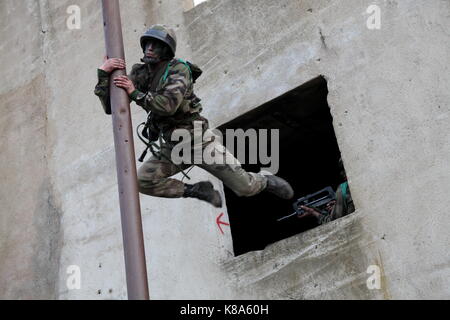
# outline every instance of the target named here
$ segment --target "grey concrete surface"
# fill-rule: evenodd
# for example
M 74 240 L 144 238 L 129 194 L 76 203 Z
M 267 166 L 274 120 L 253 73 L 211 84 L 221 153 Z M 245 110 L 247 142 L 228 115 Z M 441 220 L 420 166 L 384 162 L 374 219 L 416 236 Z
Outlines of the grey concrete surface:
M 446 0 L 415 1 L 409 0 L 370 1 L 366 0 L 331 1 L 293 0 L 209 0 L 187 11 L 180 0 L 146 1 L 122 1 L 122 18 L 128 68 L 141 57 L 138 36 L 152 23 L 167 23 L 175 28 L 179 41 L 178 57 L 198 63 L 204 71 L 196 90 L 204 105 L 204 113 L 216 127 L 322 74 L 328 81 L 330 105 L 336 134 L 346 167 L 357 212 L 345 218 L 274 244 L 262 251 L 234 257 L 230 229 L 223 236 L 214 223 L 221 211 L 196 200 L 170 200 L 141 196 L 150 290 L 152 299 L 417 299 L 450 298 L 450 244 L 447 191 L 450 187 L 448 118 L 450 114 L 449 69 L 450 2 Z M 1 149 L 0 299 L 126 299 L 126 293 L 111 121 L 93 94 L 97 68 L 101 63 L 104 51 L 101 9 L 98 1 L 65 0 L 13 1 L 0 1 L 1 62 L 0 111 Z M 368 5 L 377 4 L 381 10 L 381 30 L 369 30 L 366 26 Z M 366 285 L 369 265 L 378 265 L 382 272 L 381 290 L 369 290 Z M 76 4 L 81 8 L 81 30 L 67 29 L 67 6 Z M 79 265 L 81 273 L 81 289 L 68 289 L 67 267 Z M 210 179 L 223 192 L 222 184 L 199 168 L 190 172 L 195 181 Z M 132 104 L 134 125 L 144 120 L 145 112 Z M 140 154 L 142 146 L 136 139 L 136 155 Z

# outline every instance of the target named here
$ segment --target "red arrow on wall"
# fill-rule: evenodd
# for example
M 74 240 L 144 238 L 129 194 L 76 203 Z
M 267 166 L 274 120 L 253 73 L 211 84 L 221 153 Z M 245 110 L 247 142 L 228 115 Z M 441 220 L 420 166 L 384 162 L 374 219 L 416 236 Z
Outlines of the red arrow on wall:
M 224 225 L 228 226 L 231 224 L 222 221 L 220 220 L 221 218 L 224 214 L 225 213 L 221 213 L 216 219 L 216 222 L 222 234 L 224 234 L 224 233 L 222 229 L 221 224 Z

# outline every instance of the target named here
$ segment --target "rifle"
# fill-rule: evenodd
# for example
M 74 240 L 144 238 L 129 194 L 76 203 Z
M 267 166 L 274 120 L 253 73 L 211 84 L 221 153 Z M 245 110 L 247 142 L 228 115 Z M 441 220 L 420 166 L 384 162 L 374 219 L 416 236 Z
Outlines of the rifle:
M 293 205 L 295 212 L 289 215 L 288 215 L 276 220 L 279 222 L 294 216 L 301 216 L 306 212 L 300 207 L 303 206 L 309 207 L 315 209 L 316 209 L 322 213 L 326 214 L 326 207 L 329 202 L 336 199 L 335 191 L 329 186 L 319 191 L 309 195 L 303 197 L 298 199 Z

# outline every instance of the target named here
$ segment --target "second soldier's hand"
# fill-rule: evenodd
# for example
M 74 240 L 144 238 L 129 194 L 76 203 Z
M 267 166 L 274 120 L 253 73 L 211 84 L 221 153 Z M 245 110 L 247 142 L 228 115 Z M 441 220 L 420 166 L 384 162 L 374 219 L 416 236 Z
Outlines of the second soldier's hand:
M 304 206 L 299 207 L 304 210 L 305 213 L 301 215 L 300 215 L 297 217 L 301 219 L 306 217 L 313 216 L 317 218 L 321 216 L 320 211 L 319 213 L 316 209 Z
M 135 92 L 135 87 L 132 81 L 126 76 L 119 76 L 113 79 L 114 83 L 117 87 L 119 87 L 125 89 L 129 96 L 134 90 Z

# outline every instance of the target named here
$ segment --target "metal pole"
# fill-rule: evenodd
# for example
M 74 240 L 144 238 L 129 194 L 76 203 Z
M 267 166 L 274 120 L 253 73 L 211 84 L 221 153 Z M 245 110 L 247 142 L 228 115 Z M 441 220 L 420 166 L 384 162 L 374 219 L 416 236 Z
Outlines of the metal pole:
M 110 89 L 110 96 L 116 156 L 116 160 L 119 194 L 125 262 L 128 299 L 133 300 L 145 300 L 149 298 L 146 264 L 140 206 L 137 179 L 133 135 L 130 110 L 130 101 L 125 90 L 117 87 L 111 80 Z M 124 51 L 119 4 L 119 0 L 102 0 L 106 53 L 109 58 L 124 58 Z M 116 70 L 111 74 L 111 79 L 120 75 L 126 75 L 126 70 Z

